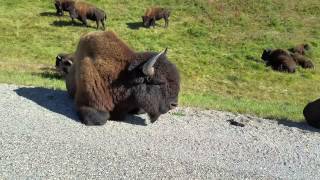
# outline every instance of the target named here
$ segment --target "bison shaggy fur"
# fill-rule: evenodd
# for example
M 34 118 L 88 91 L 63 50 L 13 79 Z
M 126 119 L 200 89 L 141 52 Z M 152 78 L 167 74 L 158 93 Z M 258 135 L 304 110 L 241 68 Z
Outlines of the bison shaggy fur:
M 307 104 L 303 111 L 303 114 L 307 123 L 312 126 L 316 128 L 320 128 L 320 99 L 318 99 L 314 101 Z
M 149 116 L 152 123 L 161 115 L 176 107 L 178 102 L 178 94 L 180 90 L 180 78 L 179 73 L 175 65 L 170 62 L 166 56 L 166 50 L 161 53 L 149 52 L 136 52 L 130 48 L 112 32 L 107 32 L 92 32 L 82 36 L 75 53 L 75 60 L 68 75 L 71 81 L 66 81 L 67 87 L 71 87 L 71 91 L 68 89 L 69 94 L 74 97 L 77 110 L 81 121 L 87 125 L 100 125 L 105 124 L 108 119 L 121 120 L 128 114 L 133 113 L 146 112 Z
M 296 69 L 296 63 L 289 53 L 289 52 L 286 51 L 281 49 L 274 49 L 276 50 L 269 49 L 265 49 L 263 53 L 261 58 L 265 61 L 267 66 L 271 66 L 274 70 L 287 72 L 292 73 L 294 73 Z
M 288 50 L 293 53 L 298 53 L 302 55 L 305 55 L 307 51 L 311 49 L 309 45 L 307 44 L 300 44 L 292 48 L 289 48 Z
M 146 27 L 151 27 L 149 26 L 155 27 L 155 22 L 163 18 L 165 21 L 165 28 L 167 28 L 169 23 L 169 21 L 170 11 L 167 9 L 159 7 L 150 7 L 152 8 L 147 8 L 145 12 L 144 16 L 142 16 L 143 25 Z

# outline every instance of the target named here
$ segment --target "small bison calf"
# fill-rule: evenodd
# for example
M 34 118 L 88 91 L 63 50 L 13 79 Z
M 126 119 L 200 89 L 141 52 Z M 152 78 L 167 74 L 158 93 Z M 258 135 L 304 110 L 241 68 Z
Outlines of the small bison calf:
M 145 13 L 144 16 L 142 16 L 143 25 L 146 27 L 151 27 L 149 26 L 155 27 L 155 21 L 163 18 L 165 21 L 165 28 L 167 28 L 169 23 L 169 19 L 168 19 L 170 15 L 170 11 L 168 9 L 157 7 L 150 7 L 152 8 L 148 8 Z
M 105 12 L 103 10 L 85 2 L 80 1 L 64 0 L 55 0 L 55 4 L 57 9 L 57 13 L 63 14 L 63 11 L 68 11 L 72 20 L 73 23 L 75 18 L 76 19 L 80 20 L 85 26 L 88 26 L 87 22 L 87 18 L 91 20 L 96 21 L 97 27 L 98 30 L 100 21 L 103 27 L 103 31 L 105 29 L 105 25 L 104 21 L 105 21 L 107 17 Z
M 69 73 L 70 69 L 73 64 L 74 60 L 74 56 L 73 52 L 72 54 L 61 53 L 56 56 L 56 61 L 55 65 L 58 72 L 62 74 L 61 75 L 65 76 L 66 75 Z
M 261 59 L 263 59 L 266 63 L 267 66 L 271 66 L 273 70 L 288 72 L 290 73 L 294 73 L 296 69 L 296 63 L 289 53 L 289 52 L 286 51 L 281 49 L 274 49 L 276 50 L 269 49 L 265 49 L 263 52 Z
M 302 55 L 305 55 L 306 51 L 310 50 L 311 49 L 309 45 L 307 44 L 302 44 L 298 45 L 292 48 L 289 48 L 288 50 L 293 53 L 298 53 Z

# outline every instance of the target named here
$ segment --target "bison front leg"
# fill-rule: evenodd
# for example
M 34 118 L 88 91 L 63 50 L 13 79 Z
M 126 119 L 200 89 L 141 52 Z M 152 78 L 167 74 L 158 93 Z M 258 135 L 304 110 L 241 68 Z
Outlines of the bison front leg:
M 165 22 L 165 24 L 164 28 L 168 28 L 169 20 L 168 18 L 164 18 Z
M 113 109 L 114 105 L 113 106 L 112 98 L 110 94 L 108 86 L 100 76 L 99 73 L 95 67 L 91 58 L 87 57 L 83 59 L 79 58 L 75 64 L 76 71 L 75 76 L 77 88 L 76 89 L 75 103 L 76 103 L 77 110 L 79 114 L 81 122 L 87 125 L 101 125 L 105 124 L 110 117 L 109 110 Z

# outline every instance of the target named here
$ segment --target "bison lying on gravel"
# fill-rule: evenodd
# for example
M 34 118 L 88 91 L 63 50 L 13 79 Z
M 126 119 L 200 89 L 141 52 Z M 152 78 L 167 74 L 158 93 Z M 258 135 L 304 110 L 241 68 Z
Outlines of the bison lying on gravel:
M 148 8 L 145 13 L 143 17 L 142 15 L 143 24 L 145 27 L 149 27 L 151 26 L 155 27 L 155 24 L 156 20 L 159 20 L 163 18 L 165 21 L 165 28 L 167 28 L 168 27 L 169 19 L 168 19 L 170 15 L 170 11 L 164 8 L 156 7 L 151 7 L 153 8 Z
M 306 106 L 303 111 L 304 116 L 307 123 L 312 126 L 318 128 L 320 128 L 320 99 L 316 99 L 318 100 L 311 102 L 308 104 Z
M 175 65 L 170 62 L 166 56 L 167 49 L 160 53 L 150 52 L 136 52 L 131 49 L 112 32 L 93 32 L 82 36 L 74 56 L 74 62 L 69 72 L 66 77 L 66 84 L 69 94 L 75 98 L 76 108 L 82 122 L 87 125 L 104 125 L 108 119 L 122 120 L 128 113 L 135 113 L 143 111 L 149 115 L 151 122 L 156 121 L 160 115 L 165 113 L 174 108 L 178 105 L 178 96 L 180 88 L 180 80 L 179 73 Z
M 97 29 L 99 29 L 99 23 L 101 22 L 103 29 L 105 29 L 105 25 L 104 21 L 107 19 L 106 14 L 103 10 L 85 2 L 80 1 L 66 0 L 55 0 L 55 5 L 57 10 L 57 14 L 62 15 L 63 15 L 63 11 L 68 11 L 73 22 L 74 22 L 74 19 L 78 19 L 86 26 L 88 26 L 87 22 L 87 18 L 91 20 L 96 21 Z

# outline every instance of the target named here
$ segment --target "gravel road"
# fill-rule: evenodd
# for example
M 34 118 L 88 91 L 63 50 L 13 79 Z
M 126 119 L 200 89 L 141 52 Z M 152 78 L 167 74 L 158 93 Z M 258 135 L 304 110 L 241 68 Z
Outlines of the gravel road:
M 320 179 L 320 131 L 312 128 L 305 124 L 285 122 L 278 122 L 254 117 L 210 110 L 201 110 L 189 108 L 179 108 L 163 116 L 153 124 L 145 120 L 146 116 L 132 117 L 123 122 L 109 121 L 106 125 L 99 127 L 87 127 L 78 122 L 71 99 L 67 96 L 66 92 L 34 87 L 20 87 L 2 84 L 0 88 L 0 179 L 218 179 Z M 231 125 L 227 120 L 231 119 L 243 123 L 244 127 Z

